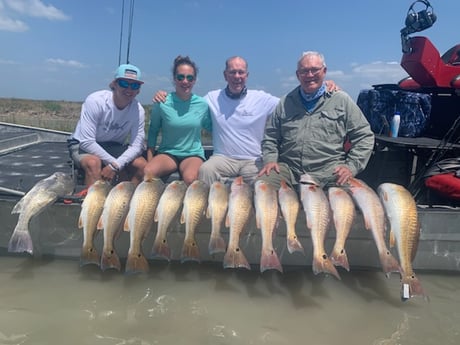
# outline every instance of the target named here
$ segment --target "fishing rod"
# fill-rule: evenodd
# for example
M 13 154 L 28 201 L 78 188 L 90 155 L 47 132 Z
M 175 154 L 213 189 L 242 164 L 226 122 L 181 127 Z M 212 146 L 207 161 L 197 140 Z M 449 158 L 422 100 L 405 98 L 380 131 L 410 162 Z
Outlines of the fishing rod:
M 135 0 L 130 0 L 129 9 L 129 15 L 128 20 L 129 18 L 128 27 L 128 37 L 126 57 L 126 63 L 129 63 L 129 59 L 131 40 L 134 14 Z M 125 6 L 125 0 L 122 0 L 121 21 L 120 29 L 119 50 L 118 65 L 122 64 L 121 63 L 122 49 L 123 34 L 124 28 Z

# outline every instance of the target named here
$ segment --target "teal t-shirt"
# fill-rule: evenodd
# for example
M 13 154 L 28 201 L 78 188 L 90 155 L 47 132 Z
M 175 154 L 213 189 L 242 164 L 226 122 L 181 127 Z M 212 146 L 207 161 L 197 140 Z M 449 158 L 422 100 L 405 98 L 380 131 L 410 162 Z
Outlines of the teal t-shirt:
M 194 94 L 188 101 L 182 101 L 175 92 L 168 94 L 165 103 L 154 103 L 151 113 L 148 135 L 148 148 L 156 147 L 158 135 L 161 130 L 161 140 L 157 152 L 160 153 L 167 153 L 178 157 L 199 156 L 205 159 L 201 138 L 201 129 L 211 131 L 211 121 L 209 107 L 206 101 L 201 97 Z

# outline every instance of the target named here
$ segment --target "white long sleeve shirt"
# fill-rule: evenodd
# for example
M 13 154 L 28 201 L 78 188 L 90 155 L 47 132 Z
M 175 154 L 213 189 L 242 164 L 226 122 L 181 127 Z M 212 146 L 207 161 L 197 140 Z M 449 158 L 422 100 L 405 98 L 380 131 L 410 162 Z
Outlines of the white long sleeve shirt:
M 145 119 L 145 112 L 143 107 L 137 100 L 133 100 L 128 106 L 121 110 L 117 108 L 113 101 L 113 93 L 109 90 L 101 90 L 93 93 L 88 96 L 82 106 L 81 116 L 72 137 L 80 142 L 80 148 L 89 153 L 97 156 L 106 164 L 115 162 L 121 169 L 140 155 L 144 149 L 145 135 L 144 127 Z M 118 158 L 113 157 L 98 144 L 104 142 L 114 142 L 128 145 L 127 150 Z

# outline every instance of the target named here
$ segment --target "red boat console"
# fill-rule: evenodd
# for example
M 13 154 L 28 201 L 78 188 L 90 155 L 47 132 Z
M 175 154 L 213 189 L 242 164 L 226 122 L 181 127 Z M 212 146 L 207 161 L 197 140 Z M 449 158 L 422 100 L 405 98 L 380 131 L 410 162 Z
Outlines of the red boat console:
M 410 47 L 410 51 L 404 53 L 401 61 L 401 65 L 407 72 L 409 76 L 399 82 L 399 86 L 403 89 L 412 90 L 417 90 L 423 88 L 447 88 L 460 89 L 460 43 L 448 50 L 442 57 L 437 49 L 427 37 L 410 37 L 408 43 Z

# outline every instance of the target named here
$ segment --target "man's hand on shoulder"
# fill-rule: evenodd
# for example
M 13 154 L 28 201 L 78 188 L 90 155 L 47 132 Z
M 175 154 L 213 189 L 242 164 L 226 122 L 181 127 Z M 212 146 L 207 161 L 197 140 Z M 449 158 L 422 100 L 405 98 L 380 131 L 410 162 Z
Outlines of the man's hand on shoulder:
M 154 96 L 153 95 L 152 101 L 155 103 L 164 103 L 166 99 L 168 93 L 166 91 L 160 90 L 159 91 L 158 90 Z

